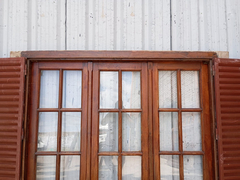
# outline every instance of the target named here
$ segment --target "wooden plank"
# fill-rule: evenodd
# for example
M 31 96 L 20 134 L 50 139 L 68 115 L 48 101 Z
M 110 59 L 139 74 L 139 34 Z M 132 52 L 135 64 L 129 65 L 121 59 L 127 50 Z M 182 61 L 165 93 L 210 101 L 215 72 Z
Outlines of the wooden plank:
M 154 179 L 160 179 L 160 167 L 159 144 L 159 118 L 158 111 L 159 105 L 158 82 L 158 69 L 156 65 L 156 63 L 154 63 L 153 66 L 153 73 L 152 78 L 153 76 L 152 83 L 153 83 L 152 92 L 154 98 L 153 99 L 153 112 L 152 110 L 153 116 L 153 154 L 153 161 L 154 175 L 153 173 Z
M 149 156 L 148 154 L 149 160 L 149 179 L 153 179 L 154 175 L 153 171 L 151 171 L 154 167 L 154 163 L 153 156 L 154 158 L 153 149 L 153 64 L 154 63 L 150 62 L 148 64 L 148 123 L 149 133 L 148 137 L 149 151 Z
M 210 99 L 210 90 L 209 83 L 210 85 L 209 78 L 209 66 L 202 63 L 201 74 L 200 73 L 201 77 L 200 76 L 201 82 L 201 97 L 202 101 L 201 106 L 203 110 L 202 115 L 202 145 L 204 152 L 203 160 L 203 164 L 204 168 L 209 169 L 206 171 L 204 171 L 204 179 L 208 179 L 211 180 L 215 178 L 214 165 L 214 148 L 213 146 L 215 138 L 213 135 L 214 129 L 212 129 L 213 124 L 214 124 L 211 112 L 210 104 L 211 106 Z
M 159 59 L 157 60 L 164 59 L 176 59 L 174 60 L 182 59 L 187 60 L 187 59 L 191 60 L 202 59 L 206 59 L 203 61 L 207 61 L 212 58 L 216 56 L 215 52 L 199 52 L 176 51 L 172 52 L 166 51 L 22 51 L 22 57 L 24 57 L 30 59 L 36 59 L 36 58 L 44 60 L 45 59 L 63 58 L 70 59 L 91 59 L 98 58 L 98 62 L 101 59 L 137 59 L 138 62 L 142 59 Z

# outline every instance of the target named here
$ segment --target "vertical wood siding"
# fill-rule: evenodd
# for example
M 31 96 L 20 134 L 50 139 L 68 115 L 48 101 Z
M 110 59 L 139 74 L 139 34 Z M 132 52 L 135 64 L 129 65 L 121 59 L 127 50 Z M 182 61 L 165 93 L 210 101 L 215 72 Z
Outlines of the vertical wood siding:
M 230 58 L 240 58 L 240 0 L 142 0 L 98 0 L 30 0 L 0 0 L 0 57 L 9 57 L 11 51 L 36 50 L 159 50 L 212 51 L 230 51 Z

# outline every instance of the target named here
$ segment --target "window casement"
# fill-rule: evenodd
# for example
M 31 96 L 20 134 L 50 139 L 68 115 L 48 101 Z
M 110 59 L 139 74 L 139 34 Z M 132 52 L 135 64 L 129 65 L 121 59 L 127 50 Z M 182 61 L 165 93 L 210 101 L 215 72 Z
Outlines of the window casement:
M 27 179 L 67 179 L 79 179 L 77 178 L 85 179 L 87 156 L 87 136 L 86 132 L 87 128 L 87 107 L 85 103 L 87 100 L 87 68 L 86 63 L 77 63 L 59 62 L 57 63 L 45 62 L 43 63 L 33 63 L 32 68 L 31 91 L 32 95 L 31 99 L 29 128 L 28 155 Z
M 210 137 L 211 127 L 209 112 L 209 101 L 208 72 L 207 66 L 202 63 L 190 62 L 179 62 L 177 63 L 153 63 L 153 97 L 159 97 L 157 98 L 153 98 L 153 121 L 154 167 L 156 179 L 212 179 L 213 177 L 210 171 L 204 171 L 205 168 L 211 170 L 213 159 L 211 149 L 213 142 Z
M 217 54 L 210 52 L 152 52 L 142 51 L 138 52 L 128 51 L 64 51 L 54 52 L 40 51 L 38 52 L 21 52 L 27 63 L 26 70 L 25 104 L 23 144 L 22 163 L 22 173 L 17 172 L 24 179 L 65 179 L 102 179 L 140 179 L 144 180 L 155 179 L 214 179 L 218 177 L 215 134 L 213 83 L 212 70 L 212 63 Z M 230 145 L 225 143 L 225 148 L 218 147 L 223 154 L 231 152 L 235 154 L 235 149 L 227 152 Z M 224 130 L 222 138 L 230 138 L 224 125 L 229 123 L 225 122 L 218 127 Z M 227 78 L 239 76 L 224 71 L 223 76 Z M 237 135 L 238 124 L 235 125 L 233 135 Z M 228 170 L 221 160 L 221 168 Z M 20 160 L 18 156 L 18 167 L 20 167 Z M 0 96 L 0 101 L 7 100 Z M 224 83 L 231 84 L 232 80 Z M 217 83 L 223 83 L 217 79 Z M 221 139 L 223 146 L 225 141 Z M 9 158 L 12 152 L 8 152 Z M 7 75 L 4 70 L 3 75 Z

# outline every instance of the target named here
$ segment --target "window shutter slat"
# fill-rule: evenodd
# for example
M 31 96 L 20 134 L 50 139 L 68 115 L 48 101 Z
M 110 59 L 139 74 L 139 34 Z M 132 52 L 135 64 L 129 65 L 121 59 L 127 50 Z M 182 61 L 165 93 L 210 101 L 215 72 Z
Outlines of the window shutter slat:
M 215 89 L 216 105 L 216 109 L 218 136 L 218 152 L 219 174 L 219 180 L 232 179 L 240 179 L 240 171 L 239 173 L 240 165 L 240 102 L 240 59 L 215 59 L 214 63 L 215 69 Z
M 1 58 L 0 61 L 0 179 L 4 179 L 15 180 L 20 179 L 21 154 L 22 134 L 23 109 L 24 95 L 24 70 L 25 62 L 24 58 Z

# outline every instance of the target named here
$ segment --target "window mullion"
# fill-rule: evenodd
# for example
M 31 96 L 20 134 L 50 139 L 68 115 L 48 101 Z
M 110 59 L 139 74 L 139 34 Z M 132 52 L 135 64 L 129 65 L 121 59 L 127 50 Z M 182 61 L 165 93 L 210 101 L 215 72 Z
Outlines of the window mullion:
M 181 92 L 181 72 L 178 68 L 177 75 L 177 90 L 178 94 L 177 92 L 178 102 L 178 110 L 179 108 L 178 115 L 178 120 L 179 128 L 178 126 L 179 134 L 179 150 L 181 154 L 180 153 L 179 160 L 179 168 L 180 180 L 183 180 L 184 179 L 184 175 L 183 170 L 184 172 L 183 163 L 183 158 L 182 151 L 183 153 L 182 137 L 182 113 L 181 108 L 182 110 Z

